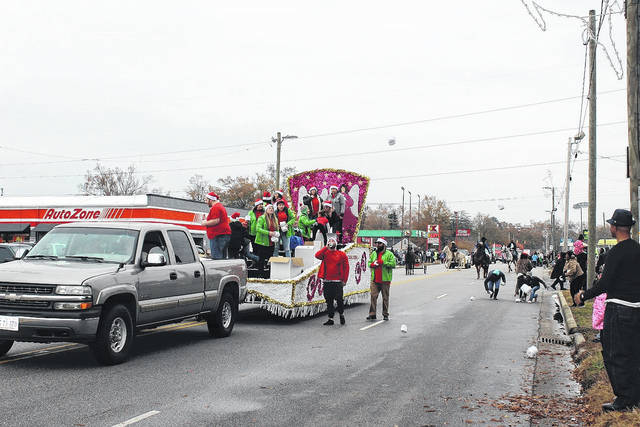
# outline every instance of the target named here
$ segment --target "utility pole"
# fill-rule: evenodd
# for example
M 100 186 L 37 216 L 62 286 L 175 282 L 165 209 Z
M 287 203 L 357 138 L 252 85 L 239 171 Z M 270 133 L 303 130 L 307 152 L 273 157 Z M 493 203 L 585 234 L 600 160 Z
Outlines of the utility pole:
M 409 236 L 407 242 L 408 240 L 408 248 L 410 248 L 410 240 L 412 233 L 412 195 L 411 191 L 408 191 L 409 197 Z
M 275 189 L 273 190 L 278 190 L 280 187 L 280 175 L 281 155 L 281 151 L 282 141 L 281 132 L 277 132 L 276 140 L 277 148 L 276 170 Z
M 640 188 L 640 147 L 639 138 L 640 126 L 639 121 L 640 83 L 639 81 L 640 69 L 638 62 L 639 58 L 638 51 L 640 48 L 639 40 L 640 34 L 640 13 L 639 0 L 626 0 L 627 38 L 627 87 L 628 121 L 629 166 L 630 188 L 630 209 L 634 218 L 637 222 L 639 217 L 638 199 Z M 638 232 L 638 221 L 632 228 L 631 237 L 637 241 L 639 237 Z
M 402 222 L 401 243 L 401 250 L 403 245 L 404 244 L 402 244 L 404 236 L 404 228 L 405 230 L 404 223 L 405 225 L 404 218 L 404 207 L 405 187 L 401 186 L 402 192 L 402 206 L 401 213 L 402 217 L 401 222 Z
M 287 135 L 283 137 L 281 136 L 281 132 L 277 132 L 276 138 L 272 138 L 272 143 L 276 143 L 277 151 L 276 168 L 275 187 L 274 191 L 280 189 L 280 176 L 281 154 L 281 149 L 283 140 L 290 139 L 296 139 L 299 137 L 295 135 Z
M 591 288 L 595 275 L 595 257 L 597 242 L 596 215 L 596 163 L 597 161 L 596 142 L 596 53 L 597 45 L 595 40 L 596 32 L 596 25 L 595 10 L 589 10 L 589 67 L 590 71 L 589 84 L 589 185 L 588 228 L 589 235 L 588 242 L 587 281 L 587 288 Z
M 572 142 L 572 138 L 568 139 L 566 174 L 565 187 L 565 210 L 564 215 L 563 248 L 565 252 L 568 250 L 568 239 L 569 217 L 569 196 L 570 190 L 571 172 L 571 168 Z
M 552 194 L 552 204 L 550 212 L 551 216 L 551 230 L 550 232 L 552 252 L 557 251 L 558 249 L 555 244 L 555 209 L 556 211 L 555 204 L 555 186 L 546 186 L 542 188 L 551 190 Z

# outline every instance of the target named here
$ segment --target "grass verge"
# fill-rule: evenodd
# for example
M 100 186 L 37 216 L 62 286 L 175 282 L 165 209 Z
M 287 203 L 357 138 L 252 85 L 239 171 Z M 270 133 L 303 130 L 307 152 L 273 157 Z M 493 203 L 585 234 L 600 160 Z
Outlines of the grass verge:
M 588 300 L 583 307 L 570 307 L 578 327 L 578 332 L 583 334 L 585 341 L 577 350 L 575 358 L 577 365 L 574 375 L 576 379 L 582 386 L 586 405 L 595 418 L 594 426 L 604 427 L 609 426 L 640 426 L 640 411 L 617 413 L 602 413 L 601 404 L 613 401 L 615 397 L 612 390 L 605 370 L 601 352 L 601 344 L 592 342 L 598 332 L 592 329 L 592 318 L 593 302 Z M 564 291 L 564 295 L 568 303 L 571 304 L 571 297 L 569 291 Z

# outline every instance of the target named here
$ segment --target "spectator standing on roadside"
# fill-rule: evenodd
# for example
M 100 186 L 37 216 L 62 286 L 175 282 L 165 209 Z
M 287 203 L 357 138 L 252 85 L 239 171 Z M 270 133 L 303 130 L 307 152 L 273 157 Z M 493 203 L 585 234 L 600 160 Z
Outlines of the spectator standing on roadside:
M 220 201 L 218 196 L 215 192 L 211 192 L 206 195 L 207 204 L 211 208 L 206 220 L 201 223 L 206 227 L 207 232 L 207 236 L 209 240 L 211 252 L 212 259 L 225 259 L 227 256 L 227 249 L 230 241 L 231 231 L 229 224 L 229 219 L 226 210 Z
M 371 290 L 371 303 L 369 313 L 367 320 L 375 320 L 378 295 L 382 292 L 383 307 L 382 312 L 384 320 L 388 320 L 389 312 L 389 292 L 392 279 L 393 270 L 396 265 L 396 257 L 390 251 L 386 250 L 387 244 L 386 240 L 382 238 L 378 238 L 376 242 L 376 249 L 370 254 L 369 262 L 372 274 L 370 292 Z
M 564 269 L 564 273 L 565 277 L 569 280 L 570 284 L 570 292 L 573 299 L 580 289 L 584 288 L 585 280 L 585 274 L 573 253 L 569 252 L 566 255 L 566 260 Z
M 611 234 L 618 242 L 608 253 L 602 276 L 592 288 L 577 293 L 574 298 L 574 303 L 580 303 L 606 292 L 607 296 L 601 340 L 603 359 L 616 399 L 602 406 L 603 411 L 624 411 L 640 405 L 640 244 L 631 238 L 630 231 L 635 222 L 630 211 L 623 209 L 616 209 L 609 221 Z
M 342 224 L 344 216 L 345 210 L 346 201 L 344 195 L 338 192 L 338 187 L 333 184 L 330 188 L 330 194 L 328 200 L 331 204 L 334 215 L 332 213 L 331 220 L 334 221 L 330 224 L 333 231 L 337 236 L 337 241 L 342 244 Z
M 564 285 L 566 281 L 566 279 L 563 272 L 564 272 L 565 261 L 566 253 L 562 251 L 560 255 L 556 261 L 551 273 L 550 278 L 555 279 L 551 286 L 555 291 L 557 283 L 558 285 L 559 283 L 561 291 L 565 289 Z
M 322 261 L 318 273 L 318 278 L 323 279 L 324 295 L 327 305 L 328 319 L 323 325 L 334 325 L 333 319 L 335 311 L 334 302 L 336 302 L 341 324 L 345 325 L 343 293 L 343 288 L 348 280 L 349 272 L 349 264 L 347 256 L 345 252 L 337 250 L 337 241 L 334 237 L 328 238 L 328 244 L 316 253 L 315 257 Z

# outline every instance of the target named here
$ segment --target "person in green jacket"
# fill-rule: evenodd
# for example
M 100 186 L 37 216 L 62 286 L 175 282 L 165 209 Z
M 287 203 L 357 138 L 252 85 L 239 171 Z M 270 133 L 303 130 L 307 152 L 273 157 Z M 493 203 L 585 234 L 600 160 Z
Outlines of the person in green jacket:
M 308 206 L 304 205 L 301 208 L 301 214 L 298 220 L 299 227 L 301 231 L 302 236 L 305 241 L 312 241 L 312 227 L 316 224 L 315 220 L 309 218 L 308 213 L 309 215 L 309 210 Z
M 264 213 L 264 203 L 261 199 L 257 199 L 254 203 L 254 208 L 248 213 L 249 219 L 249 237 L 253 246 L 254 242 L 255 243 L 257 223 L 258 218 L 260 218 Z
M 387 245 L 386 239 L 378 238 L 376 242 L 376 248 L 371 254 L 369 260 L 372 275 L 370 291 L 371 297 L 371 303 L 369 313 L 367 320 L 375 320 L 376 316 L 378 295 L 382 292 L 383 307 L 382 312 L 384 320 L 389 320 L 389 292 L 392 279 L 393 270 L 396 265 L 396 258 L 394 254 L 386 249 Z
M 294 233 L 294 224 L 296 220 L 296 216 L 292 209 L 288 209 L 283 199 L 281 199 L 277 202 L 275 214 L 278 220 L 280 229 L 279 240 L 275 244 L 273 256 L 279 256 L 280 247 L 284 248 L 286 258 L 287 257 L 291 257 L 290 242 L 290 238 Z
M 258 266 L 259 275 L 263 278 L 269 278 L 265 271 L 265 266 L 266 262 L 273 254 L 275 246 L 275 240 L 278 240 L 279 226 L 273 205 L 268 205 L 264 208 L 265 214 L 260 216 L 257 221 L 255 244 L 254 249 L 259 257 Z

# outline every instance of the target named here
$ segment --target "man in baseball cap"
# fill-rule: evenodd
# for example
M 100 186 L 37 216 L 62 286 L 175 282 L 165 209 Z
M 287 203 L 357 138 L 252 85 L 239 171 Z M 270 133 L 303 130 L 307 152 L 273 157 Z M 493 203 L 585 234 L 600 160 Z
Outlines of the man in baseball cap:
M 378 295 L 382 292 L 383 308 L 382 312 L 384 321 L 389 319 L 389 292 L 393 270 L 396 265 L 396 260 L 395 255 L 386 249 L 387 245 L 386 239 L 381 238 L 376 239 L 376 249 L 372 251 L 369 261 L 372 275 L 370 291 L 371 297 L 371 302 L 369 314 L 366 320 L 375 320 L 376 316 Z
M 229 245 L 231 236 L 231 230 L 229 224 L 229 219 L 226 210 L 220 201 L 218 195 L 214 192 L 210 192 L 206 196 L 208 206 L 211 208 L 206 220 L 201 223 L 206 227 L 208 237 L 211 251 L 211 257 L 214 259 L 223 259 L 227 258 L 227 249 Z
M 592 288 L 576 293 L 573 301 L 578 304 L 604 293 L 607 295 L 603 326 L 601 337 L 603 361 L 616 398 L 613 402 L 604 404 L 603 411 L 625 411 L 640 406 L 640 244 L 631 238 L 630 231 L 635 222 L 630 211 L 623 209 L 616 209 L 609 221 L 611 235 L 616 238 L 618 243 L 608 252 L 601 277 Z

